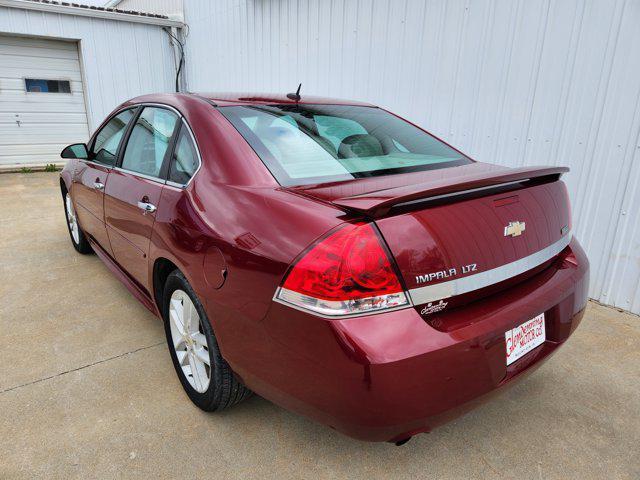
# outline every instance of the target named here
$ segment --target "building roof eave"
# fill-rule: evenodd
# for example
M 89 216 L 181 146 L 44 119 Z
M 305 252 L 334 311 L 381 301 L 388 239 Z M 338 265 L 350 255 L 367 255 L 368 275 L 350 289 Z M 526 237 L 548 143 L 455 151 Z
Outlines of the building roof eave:
M 103 7 L 94 7 L 66 2 L 56 2 L 51 0 L 45 1 L 19 0 L 0 0 L 0 7 L 12 8 L 62 14 L 107 19 L 117 21 L 122 21 L 180 28 L 184 27 L 184 23 L 161 15 L 116 10 Z

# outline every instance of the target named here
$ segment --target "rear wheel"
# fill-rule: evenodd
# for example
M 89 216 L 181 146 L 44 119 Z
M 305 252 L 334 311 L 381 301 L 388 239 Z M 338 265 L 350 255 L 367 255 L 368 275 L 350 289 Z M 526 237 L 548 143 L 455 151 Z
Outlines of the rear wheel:
M 63 197 L 65 209 L 65 214 L 70 237 L 75 250 L 83 254 L 89 254 L 93 251 L 86 237 L 80 228 L 71 196 L 68 192 L 63 191 Z
M 182 273 L 176 270 L 168 276 L 164 289 L 162 309 L 168 345 L 174 366 L 184 389 L 194 404 L 206 411 L 214 411 L 230 407 L 248 397 L 252 393 L 233 374 L 230 367 L 221 355 L 218 344 L 202 304 Z

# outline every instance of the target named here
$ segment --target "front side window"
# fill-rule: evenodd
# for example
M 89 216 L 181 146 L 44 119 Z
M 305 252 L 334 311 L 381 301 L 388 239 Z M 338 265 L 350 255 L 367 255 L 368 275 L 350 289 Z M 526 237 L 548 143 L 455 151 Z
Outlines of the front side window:
M 220 107 L 221 111 L 253 148 L 281 185 L 287 186 L 309 184 L 444 168 L 471 163 L 472 160 L 422 130 L 391 114 L 374 107 L 339 105 L 252 105 Z
M 109 121 L 98 133 L 95 138 L 90 154 L 90 159 L 99 163 L 107 165 L 114 165 L 116 158 L 118 147 L 128 124 L 134 115 L 135 109 L 128 109 L 118 114 Z
M 169 171 L 168 180 L 185 185 L 195 173 L 199 165 L 199 160 L 195 146 L 188 131 L 186 126 L 183 125 L 178 136 L 172 160 L 170 164 Z
M 170 140 L 177 122 L 177 115 L 171 111 L 166 109 L 146 106 L 136 121 L 132 130 L 125 149 L 121 167 L 127 170 L 155 177 L 159 176 L 163 161 L 168 148 Z

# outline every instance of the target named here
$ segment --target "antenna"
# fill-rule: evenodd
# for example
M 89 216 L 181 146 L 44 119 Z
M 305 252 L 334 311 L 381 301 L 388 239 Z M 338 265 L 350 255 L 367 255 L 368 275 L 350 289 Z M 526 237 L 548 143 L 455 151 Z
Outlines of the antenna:
M 295 93 L 289 93 L 285 96 L 291 100 L 293 100 L 297 102 L 301 100 L 300 92 L 302 83 L 300 83 Z

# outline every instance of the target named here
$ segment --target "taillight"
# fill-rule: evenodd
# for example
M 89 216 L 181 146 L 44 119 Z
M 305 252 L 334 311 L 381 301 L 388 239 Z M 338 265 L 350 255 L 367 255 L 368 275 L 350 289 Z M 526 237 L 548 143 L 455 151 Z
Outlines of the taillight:
M 293 265 L 277 293 L 276 298 L 281 301 L 320 314 L 330 316 L 340 316 L 366 313 L 409 305 L 408 299 L 401 285 L 390 258 L 373 225 L 362 224 L 346 224 L 337 231 L 320 241 L 309 250 Z

